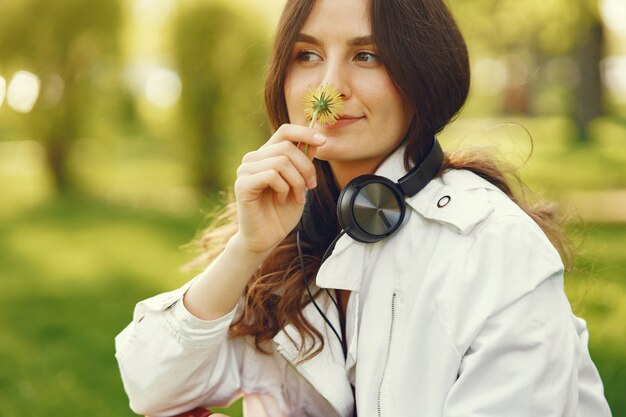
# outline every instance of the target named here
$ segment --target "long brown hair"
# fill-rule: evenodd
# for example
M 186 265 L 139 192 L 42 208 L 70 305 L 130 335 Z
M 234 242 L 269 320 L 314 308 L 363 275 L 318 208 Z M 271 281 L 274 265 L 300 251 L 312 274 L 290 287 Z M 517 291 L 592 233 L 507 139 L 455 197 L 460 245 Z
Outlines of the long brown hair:
M 370 0 L 370 16 L 372 32 L 380 57 L 391 79 L 415 115 L 404 137 L 406 144 L 404 162 L 406 169 L 422 159 L 434 135 L 443 129 L 464 105 L 469 90 L 470 74 L 468 54 L 464 40 L 451 14 L 442 0 Z M 294 233 L 293 231 L 272 252 L 249 282 L 245 291 L 243 312 L 231 326 L 231 336 L 253 336 L 258 349 L 264 351 L 264 345 L 286 324 L 292 324 L 304 339 L 315 343 L 302 343 L 310 348 L 301 353 L 308 358 L 320 352 L 324 344 L 322 336 L 302 315 L 303 307 L 309 302 L 300 268 Z M 265 97 L 268 116 L 273 130 L 289 121 L 284 92 L 284 83 L 294 42 L 315 4 L 315 0 L 288 0 L 279 23 L 265 85 Z M 511 181 L 493 160 L 482 154 L 447 154 L 441 172 L 450 169 L 468 169 L 487 179 L 505 192 L 540 225 L 566 260 L 569 253 L 561 230 L 556 223 L 553 211 L 544 203 L 529 203 L 510 185 Z M 333 221 L 336 232 L 340 231 L 335 211 L 335 206 L 339 191 L 327 162 L 315 160 L 319 186 L 312 190 L 311 214 L 324 222 Z M 205 249 L 212 245 L 215 250 L 204 256 L 205 261 L 219 252 L 225 242 L 236 230 L 236 217 L 232 203 L 223 228 L 209 230 L 201 240 Z M 320 266 L 320 260 L 330 242 L 303 242 L 306 277 L 315 277 Z

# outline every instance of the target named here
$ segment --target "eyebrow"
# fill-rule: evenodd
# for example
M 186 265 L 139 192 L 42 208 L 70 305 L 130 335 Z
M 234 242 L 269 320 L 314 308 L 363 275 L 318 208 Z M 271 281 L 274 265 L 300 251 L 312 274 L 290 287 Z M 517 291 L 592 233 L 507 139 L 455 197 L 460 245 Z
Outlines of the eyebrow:
M 348 46 L 356 46 L 373 45 L 375 44 L 373 36 L 369 35 L 365 36 L 353 38 L 348 41 Z M 299 33 L 294 41 L 298 42 L 302 42 L 309 43 L 316 45 L 321 45 L 321 42 L 316 38 L 312 36 L 303 33 Z

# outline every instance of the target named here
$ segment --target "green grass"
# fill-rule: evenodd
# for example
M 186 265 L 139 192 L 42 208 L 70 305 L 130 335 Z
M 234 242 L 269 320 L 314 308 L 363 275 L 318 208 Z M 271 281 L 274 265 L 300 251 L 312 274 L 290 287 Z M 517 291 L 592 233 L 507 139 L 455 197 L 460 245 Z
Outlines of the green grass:
M 114 336 L 129 322 L 135 303 L 156 293 L 177 287 L 191 277 L 179 270 L 192 256 L 179 248 L 192 239 L 202 222 L 200 216 L 184 218 L 117 207 L 81 199 L 53 201 L 0 217 L 0 267 L 3 289 L 0 293 L 0 355 L 2 362 L 0 369 L 0 415 L 4 417 L 44 415 L 83 416 L 131 416 L 114 357 Z M 240 412 L 229 410 L 236 417 Z
M 622 394 L 626 389 L 626 302 L 626 255 L 626 224 L 591 224 L 583 226 L 574 224 L 568 231 L 579 247 L 574 271 L 566 276 L 566 289 L 575 314 L 587 320 L 590 333 L 590 349 L 592 357 L 600 372 L 605 386 L 605 392 L 614 416 L 626 416 L 626 397 Z
M 138 300 L 181 283 L 186 279 L 177 269 L 188 258 L 176 248 L 193 236 L 198 219 L 180 219 L 113 208 L 90 202 L 76 200 L 51 202 L 3 219 L 0 225 L 0 260 L 3 288 L 0 294 L 0 326 L 3 330 L 0 349 L 3 364 L 0 370 L 0 415 L 8 417 L 41 414 L 111 416 L 133 415 L 128 409 L 113 355 L 113 337 L 129 320 L 133 306 Z
M 112 206 L 88 200 L 71 199 L 50 202 L 0 217 L 0 266 L 3 288 L 0 294 L 0 358 L 0 415 L 7 417 L 42 415 L 84 416 L 131 416 L 114 357 L 113 337 L 129 322 L 134 304 L 139 300 L 182 284 L 190 275 L 179 272 L 179 267 L 190 258 L 180 247 L 194 236 L 200 222 L 199 215 L 185 218 Z M 623 273 L 626 269 L 626 225 L 594 225 L 572 226 L 570 233 L 584 239 L 576 271 L 567 278 L 567 289 L 576 312 L 587 319 L 591 333 L 591 352 L 605 382 L 607 395 L 615 415 L 626 415 L 626 399 L 621 395 L 626 387 L 626 280 Z M 226 412 L 233 416 L 241 415 L 241 405 L 237 404 Z

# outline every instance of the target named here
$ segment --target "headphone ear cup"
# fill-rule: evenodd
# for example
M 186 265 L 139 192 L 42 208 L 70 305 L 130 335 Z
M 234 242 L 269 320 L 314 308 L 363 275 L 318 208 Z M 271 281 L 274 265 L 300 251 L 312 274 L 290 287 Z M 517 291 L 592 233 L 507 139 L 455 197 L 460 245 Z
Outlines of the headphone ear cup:
M 341 226 L 349 236 L 362 243 L 374 243 L 391 235 L 401 226 L 406 211 L 403 192 L 395 183 L 384 177 L 373 175 L 364 175 L 354 179 L 344 187 L 339 197 L 337 207 L 337 215 Z

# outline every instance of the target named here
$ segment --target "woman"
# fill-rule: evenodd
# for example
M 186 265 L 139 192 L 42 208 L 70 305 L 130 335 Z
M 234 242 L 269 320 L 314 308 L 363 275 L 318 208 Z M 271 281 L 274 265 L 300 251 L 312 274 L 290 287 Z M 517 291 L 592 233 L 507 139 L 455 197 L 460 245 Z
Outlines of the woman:
M 207 240 L 221 233 L 229 239 L 206 270 L 183 288 L 138 303 L 133 321 L 116 339 L 118 361 L 134 412 L 167 417 L 201 406 L 223 406 L 244 395 L 244 414 L 254 416 L 453 416 L 610 416 L 598 373 L 588 354 L 585 322 L 573 316 L 563 289 L 563 264 L 555 245 L 566 255 L 563 238 L 544 206 L 531 207 L 515 197 L 503 174 L 486 157 L 447 155 L 441 161 L 433 138 L 461 108 L 466 99 L 470 78 L 466 46 L 448 10 L 440 0 L 289 0 L 280 22 L 266 86 L 266 104 L 275 132 L 263 147 L 244 156 L 235 185 L 236 215 L 229 228 L 207 234 Z M 344 233 L 335 213 L 339 191 L 360 175 L 375 173 L 395 182 L 408 173 L 432 170 L 402 200 L 405 212 L 392 235 L 369 244 Z M 345 112 L 336 124 L 307 127 L 302 97 L 307 88 L 332 82 L 342 96 Z

